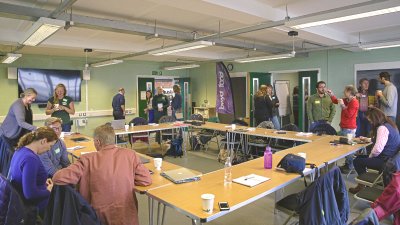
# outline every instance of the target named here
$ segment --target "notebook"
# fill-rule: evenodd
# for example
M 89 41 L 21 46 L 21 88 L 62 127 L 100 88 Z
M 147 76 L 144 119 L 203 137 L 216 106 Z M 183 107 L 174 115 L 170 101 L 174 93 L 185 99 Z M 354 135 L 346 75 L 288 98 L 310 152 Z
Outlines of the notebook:
M 185 168 L 180 168 L 178 169 L 166 171 L 161 173 L 162 176 L 168 179 L 174 183 L 177 184 L 185 183 L 195 181 L 201 180 L 200 179 L 201 174 L 197 173 Z
M 111 123 L 111 127 L 115 130 L 125 129 L 125 120 L 121 119 L 123 120 L 112 120 Z
M 234 179 L 233 178 L 233 182 L 241 184 L 246 186 L 251 187 L 255 186 L 264 182 L 270 180 L 270 178 L 265 177 L 254 174 L 251 174 L 249 175 L 244 176 Z

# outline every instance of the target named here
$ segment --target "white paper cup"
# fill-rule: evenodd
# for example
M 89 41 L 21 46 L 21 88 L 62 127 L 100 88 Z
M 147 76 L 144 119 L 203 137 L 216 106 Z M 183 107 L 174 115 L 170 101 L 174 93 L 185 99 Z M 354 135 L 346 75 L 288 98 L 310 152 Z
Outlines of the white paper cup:
M 232 124 L 231 126 L 232 130 L 235 130 L 236 128 L 236 124 Z
M 134 123 L 132 123 L 130 125 L 132 129 L 134 127 Z
M 353 134 L 349 133 L 351 134 L 347 134 L 347 137 L 348 141 L 352 141 L 353 137 Z
M 297 154 L 305 159 L 306 159 L 306 153 L 302 152 L 301 152 L 297 153 Z
M 129 129 L 129 125 L 125 125 L 125 130 L 128 131 Z
M 161 170 L 162 164 L 162 158 L 155 158 L 153 159 L 154 161 L 154 166 L 157 170 Z
M 59 108 L 59 104 L 54 104 L 54 108 L 57 109 Z
M 215 195 L 211 194 L 203 194 L 201 195 L 202 201 L 202 210 L 208 213 L 212 213 L 213 211 L 214 201 Z

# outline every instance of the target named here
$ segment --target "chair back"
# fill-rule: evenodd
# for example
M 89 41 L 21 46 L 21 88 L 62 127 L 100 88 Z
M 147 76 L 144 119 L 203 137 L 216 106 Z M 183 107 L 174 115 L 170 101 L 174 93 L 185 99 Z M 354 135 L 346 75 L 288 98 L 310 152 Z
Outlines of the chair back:
M 159 123 L 168 123 L 175 122 L 176 120 L 174 117 L 170 116 L 162 116 L 159 121 Z
M 129 124 L 132 124 L 132 122 L 134 126 L 147 125 L 148 125 L 148 121 L 145 119 L 141 117 L 136 117 L 130 121 Z
M 337 135 L 337 131 L 331 125 L 327 123 L 320 123 L 314 127 L 313 130 L 310 131 L 313 133 L 323 134 L 332 135 Z
M 292 123 L 291 123 L 284 125 L 281 129 L 281 130 L 290 131 L 294 131 L 298 132 L 300 131 L 298 127 L 294 124 Z
M 190 116 L 190 120 L 204 121 L 204 119 L 202 115 L 200 114 L 193 114 Z
M 0 174 L 4 175 L 6 177 L 8 174 L 9 169 L 11 162 L 11 161 L 13 154 L 13 149 L 6 139 L 5 140 L 4 136 L 1 136 L 0 139 Z
M 272 121 L 264 121 L 262 122 L 256 127 L 261 128 L 270 129 L 274 129 L 274 125 L 273 125 Z

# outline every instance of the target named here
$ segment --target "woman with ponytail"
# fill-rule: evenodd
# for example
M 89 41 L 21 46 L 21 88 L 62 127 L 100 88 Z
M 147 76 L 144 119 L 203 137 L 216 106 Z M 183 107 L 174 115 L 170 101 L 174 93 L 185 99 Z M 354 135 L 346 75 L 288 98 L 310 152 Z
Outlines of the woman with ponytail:
M 46 127 L 41 127 L 34 131 L 26 134 L 19 140 L 17 148 L 11 161 L 9 175 L 9 179 L 14 188 L 20 193 L 26 205 L 35 207 L 42 213 L 46 207 L 52 186 L 52 181 L 47 179 L 48 175 L 38 155 L 44 153 L 49 150 L 51 146 L 55 143 L 58 138 L 57 135 L 52 128 Z

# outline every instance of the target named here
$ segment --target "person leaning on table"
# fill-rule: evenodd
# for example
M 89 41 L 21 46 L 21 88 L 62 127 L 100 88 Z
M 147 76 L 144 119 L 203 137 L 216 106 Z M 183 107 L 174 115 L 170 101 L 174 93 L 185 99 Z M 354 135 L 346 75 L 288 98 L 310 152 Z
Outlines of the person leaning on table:
M 58 139 L 54 145 L 52 146 L 50 150 L 38 156 L 42 162 L 45 169 L 48 174 L 48 177 L 52 177 L 57 170 L 70 166 L 70 162 L 68 158 L 68 154 L 66 146 L 63 140 Z M 45 121 L 44 125 L 54 130 L 58 138 L 60 138 L 62 127 L 62 122 L 60 118 L 52 117 L 48 117 Z
M 361 155 L 356 157 L 353 162 L 356 172 L 360 175 L 365 173 L 367 168 L 378 170 L 381 170 L 385 162 L 390 158 L 397 154 L 399 150 L 400 146 L 400 138 L 399 131 L 395 123 L 384 114 L 384 112 L 377 108 L 372 107 L 367 111 L 366 116 L 372 127 L 372 134 L 373 142 L 375 143 L 369 155 Z M 355 187 L 348 190 L 354 194 L 362 190 L 366 186 L 359 184 Z
M 152 183 L 149 171 L 141 162 L 140 157 L 132 150 L 115 146 L 115 134 L 113 128 L 107 124 L 96 128 L 94 132 L 94 144 L 97 151 L 82 155 L 78 161 L 66 168 L 59 170 L 53 177 L 53 182 L 58 185 L 79 184 L 79 192 L 93 207 L 103 223 L 107 225 L 139 225 L 137 200 L 134 192 L 135 186 L 147 186 Z

